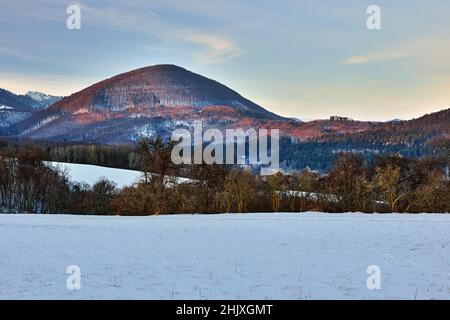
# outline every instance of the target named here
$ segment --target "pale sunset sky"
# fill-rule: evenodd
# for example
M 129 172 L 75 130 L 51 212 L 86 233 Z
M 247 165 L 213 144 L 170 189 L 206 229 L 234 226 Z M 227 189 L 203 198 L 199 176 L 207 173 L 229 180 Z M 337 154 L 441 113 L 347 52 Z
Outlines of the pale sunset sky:
M 338 115 L 364 120 L 408 119 L 450 107 L 450 0 L 412 0 L 406 1 L 366 0 L 276 0 L 177 0 L 98 0 L 77 1 L 55 0 L 0 0 L 0 87 L 21 94 L 31 90 L 57 95 L 68 95 L 104 79 L 133 69 L 156 64 L 175 64 L 218 81 L 226 85 L 269 110 L 281 115 L 308 120 Z M 66 7 L 75 3 L 81 7 L 81 30 L 66 29 Z M 370 5 L 378 5 L 381 9 L 381 30 L 368 30 L 366 9 Z

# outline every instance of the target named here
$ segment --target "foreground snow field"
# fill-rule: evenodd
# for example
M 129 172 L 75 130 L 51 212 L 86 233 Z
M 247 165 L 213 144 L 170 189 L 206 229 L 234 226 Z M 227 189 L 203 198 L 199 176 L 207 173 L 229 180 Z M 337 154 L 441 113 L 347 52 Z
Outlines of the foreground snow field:
M 395 299 L 450 299 L 450 215 L 378 215 L 301 213 L 297 214 L 262 214 L 190 215 L 142 217 L 112 217 L 45 215 L 0 215 L 0 298 L 5 299 L 111 299 L 357 299 Z M 381 290 L 368 290 L 366 285 L 368 265 L 378 265 L 381 269 Z M 78 265 L 81 269 L 81 289 L 70 291 L 66 287 L 68 265 Z

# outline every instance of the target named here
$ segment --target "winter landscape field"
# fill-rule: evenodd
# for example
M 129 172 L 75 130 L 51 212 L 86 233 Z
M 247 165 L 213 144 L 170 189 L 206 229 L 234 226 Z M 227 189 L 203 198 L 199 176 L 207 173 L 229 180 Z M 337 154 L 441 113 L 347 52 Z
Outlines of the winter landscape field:
M 370 214 L 276 213 L 264 214 L 185 215 L 141 217 L 46 215 L 0 215 L 0 299 L 450 299 L 450 216 L 430 214 L 409 215 L 391 214 Z M 66 269 L 72 265 L 79 266 L 81 273 L 81 289 L 68 291 L 66 284 L 68 277 Z M 366 283 L 368 277 L 367 268 L 372 265 L 379 266 L 381 273 L 381 289 L 369 290 Z
M 167 1 L 47 0 L 0 0 L 0 300 L 158 300 L 151 312 L 175 315 L 175 304 L 184 304 L 179 316 L 194 315 L 198 309 L 178 300 L 206 306 L 221 300 L 239 315 L 279 316 L 278 300 L 289 300 L 295 313 L 304 312 L 297 300 L 450 300 L 450 27 L 450 1 L 335 1 L 286 0 L 282 1 L 203 0 Z M 268 300 L 274 311 L 259 308 L 252 300 Z M 314 308 L 314 312 L 328 309 L 336 315 L 336 308 Z

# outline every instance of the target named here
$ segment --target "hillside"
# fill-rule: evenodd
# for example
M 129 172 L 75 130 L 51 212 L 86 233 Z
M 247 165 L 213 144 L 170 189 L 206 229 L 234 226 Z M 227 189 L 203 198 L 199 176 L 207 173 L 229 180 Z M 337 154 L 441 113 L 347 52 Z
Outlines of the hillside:
M 100 82 L 63 99 L 49 108 L 34 115 L 12 128 L 11 133 L 36 139 L 62 140 L 89 140 L 110 143 L 134 141 L 143 135 L 166 135 L 175 127 L 180 125 L 189 127 L 197 119 L 209 124 L 220 124 L 236 122 L 244 118 L 279 121 L 285 119 L 270 112 L 240 95 L 222 84 L 174 65 L 158 65 L 131 71 Z
M 334 116 L 324 119 L 305 122 L 276 115 L 240 95 L 235 91 L 215 81 L 174 65 L 156 65 L 127 72 L 99 82 L 58 101 L 47 108 L 34 108 L 33 104 L 50 102 L 51 96 L 31 92 L 24 96 L 18 96 L 4 90 L 0 92 L 1 101 L 0 118 L 0 132 L 16 139 L 31 139 L 45 142 L 89 143 L 98 144 L 133 144 L 141 137 L 170 137 L 173 130 L 180 127 L 192 130 L 195 120 L 201 120 L 206 128 L 211 127 L 223 130 L 230 128 L 279 129 L 282 139 L 280 153 L 283 169 L 296 169 L 307 166 L 323 171 L 329 169 L 337 152 L 355 152 L 363 154 L 369 162 L 378 154 L 398 152 L 405 156 L 417 158 L 434 154 L 431 142 L 438 138 L 450 136 L 450 109 L 444 110 L 407 121 L 374 122 L 353 120 L 345 117 Z
M 45 94 L 38 92 L 33 92 L 31 91 L 24 95 L 18 95 L 4 89 L 0 89 L 0 129 L 4 129 L 28 118 L 38 111 L 46 108 L 50 105 L 60 100 L 63 97 L 58 97 Z
M 441 111 L 425 115 L 419 118 L 406 121 L 396 121 L 381 123 L 375 123 L 370 130 L 368 130 L 338 137 L 332 135 L 326 136 L 324 140 L 330 141 L 334 139 L 344 140 L 351 142 L 381 143 L 390 144 L 405 144 L 409 145 L 426 143 L 436 138 L 443 137 L 450 137 L 450 109 L 446 109 Z

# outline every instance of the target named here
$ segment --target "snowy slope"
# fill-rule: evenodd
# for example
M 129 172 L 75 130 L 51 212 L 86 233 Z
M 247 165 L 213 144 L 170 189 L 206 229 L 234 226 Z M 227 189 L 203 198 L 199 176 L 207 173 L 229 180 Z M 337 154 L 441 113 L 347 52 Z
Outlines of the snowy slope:
M 382 215 L 305 213 L 307 214 L 189 215 L 142 217 L 118 217 L 35 215 L 0 215 L 0 299 L 89 299 L 131 298 L 146 299 L 357 299 L 399 298 L 404 299 L 450 299 L 450 215 Z M 78 265 L 81 269 L 81 290 L 70 291 L 66 287 L 68 265 Z M 378 265 L 381 269 L 381 290 L 368 290 L 366 286 L 368 265 Z
M 0 105 L 0 128 L 4 128 L 8 127 L 25 119 L 31 115 L 31 113 L 29 112 L 25 112 L 17 111 L 10 107 L 2 105 L 1 107 Z
M 33 100 L 32 107 L 36 109 L 44 109 L 62 99 L 62 97 L 58 96 L 54 96 L 39 92 L 32 91 L 28 91 L 25 96 Z
M 100 178 L 105 178 L 116 183 L 117 187 L 120 188 L 133 185 L 141 180 L 143 176 L 142 172 L 133 170 L 121 169 L 92 165 L 91 165 L 57 162 L 46 162 L 50 165 L 67 171 L 72 182 L 86 183 L 91 186 L 97 182 Z M 175 178 L 178 183 L 183 183 L 191 181 L 190 179 L 179 177 Z M 167 179 L 172 180 L 172 177 Z
M 94 184 L 100 179 L 104 177 L 113 182 L 116 183 L 118 188 L 121 188 L 132 185 L 140 180 L 142 173 L 139 171 L 111 168 L 99 166 L 69 163 L 55 162 L 47 162 L 51 165 L 67 170 L 71 181 L 76 182 L 83 182 L 92 186 Z

